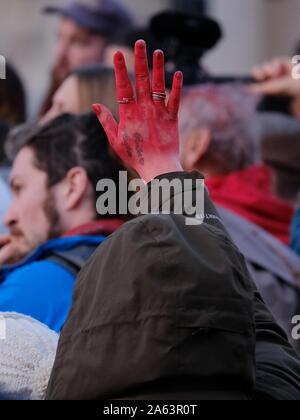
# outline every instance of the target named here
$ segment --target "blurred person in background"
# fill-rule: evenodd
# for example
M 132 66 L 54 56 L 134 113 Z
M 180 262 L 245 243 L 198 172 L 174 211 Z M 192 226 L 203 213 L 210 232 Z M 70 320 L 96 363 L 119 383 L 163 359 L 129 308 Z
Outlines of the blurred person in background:
M 6 63 L 6 79 L 0 79 L 0 234 L 3 234 L 6 230 L 3 223 L 3 219 L 11 200 L 9 191 L 6 184 L 7 182 L 9 171 L 9 164 L 5 154 L 4 147 L 5 140 L 10 128 L 16 125 L 21 124 L 26 120 L 26 97 L 23 84 L 19 76 L 13 67 L 8 63 Z
M 118 33 L 125 29 L 129 29 L 133 23 L 132 17 L 127 9 L 117 0 L 81 0 L 77 1 L 72 1 L 68 6 L 50 6 L 45 8 L 45 12 L 57 14 L 61 17 L 58 30 L 58 35 L 55 52 L 55 59 L 49 88 L 41 110 L 41 115 L 45 114 L 51 106 L 51 102 L 53 95 L 63 81 L 69 74 L 74 69 L 84 65 L 94 64 L 103 62 L 106 47 L 111 43 Z
M 0 178 L 4 179 L 5 180 L 7 179 L 8 171 L 8 166 L 9 164 L 6 155 L 4 145 L 5 145 L 5 141 L 9 131 L 9 127 L 6 123 L 2 123 L 0 119 Z
M 64 114 L 41 128 L 37 127 L 31 133 L 25 133 L 24 142 L 10 146 L 14 157 L 10 180 L 13 199 L 4 220 L 10 234 L 0 237 L 0 311 L 21 313 L 32 317 L 47 325 L 51 329 L 59 332 L 63 326 L 71 304 L 73 286 L 78 272 L 100 243 L 123 223 L 118 218 L 100 218 L 96 210 L 96 186 L 99 180 L 107 178 L 118 181 L 118 171 L 109 154 L 107 138 L 103 130 L 99 132 L 99 122 L 93 114 L 74 116 Z
M 0 122 L 0 235 L 6 232 L 6 229 L 3 223 L 4 216 L 11 202 L 11 198 L 9 190 L 6 182 L 7 180 L 9 170 L 7 164 L 4 148 L 4 143 L 9 129 L 6 124 Z
M 3 223 L 4 217 L 11 203 L 11 197 L 7 184 L 0 177 L 0 236 L 5 233 L 7 232 L 7 230 Z
M 23 123 L 26 119 L 26 97 L 24 87 L 22 82 L 19 76 L 15 70 L 11 65 L 7 63 L 6 66 L 6 79 L 0 79 L 0 121 L 7 124 L 11 126 Z
M 171 88 L 172 82 L 172 73 L 179 69 L 185 73 L 185 85 L 194 85 L 199 83 L 202 79 L 207 77 L 209 73 L 203 62 L 205 55 L 217 46 L 223 36 L 223 32 L 219 23 L 210 17 L 202 14 L 182 11 L 164 11 L 152 17 L 149 24 L 149 29 L 156 42 L 160 49 L 164 50 L 165 54 L 166 70 L 166 78 L 167 86 Z
M 298 208 L 293 219 L 291 229 L 291 246 L 294 251 L 299 255 L 300 255 L 300 199 L 299 202 Z
M 293 77 L 293 72 L 295 68 L 296 64 L 293 64 L 291 59 L 287 58 L 276 58 L 272 60 L 254 68 L 252 72 L 254 77 L 258 83 L 252 86 L 253 92 L 259 93 L 264 95 L 279 96 L 287 96 L 291 98 L 290 112 L 296 119 L 300 119 L 300 80 Z M 299 70 L 297 75 L 299 76 Z
M 289 225 L 293 212 L 293 208 L 275 196 L 276 186 L 273 175 L 268 167 L 262 164 L 261 149 L 256 109 L 256 99 L 251 94 L 247 94 L 247 89 L 237 84 L 217 86 L 211 84 L 187 89 L 183 97 L 180 123 L 183 140 L 182 149 L 182 158 L 185 167 L 191 170 L 198 166 L 206 177 L 208 186 L 214 200 L 256 224 L 284 243 L 289 244 Z
M 291 319 L 300 309 L 300 259 L 288 247 L 290 239 L 290 225 L 294 209 L 276 195 L 275 177 L 271 169 L 262 164 L 259 134 L 256 110 L 256 100 L 248 94 L 244 87 L 234 84 L 232 85 L 216 86 L 210 85 L 186 89 L 183 97 L 180 118 L 180 129 L 182 138 L 181 149 L 181 158 L 184 170 L 197 170 L 204 174 L 211 198 L 216 204 L 226 227 L 239 248 L 245 256 L 251 273 L 262 296 L 282 327 L 289 333 L 291 332 Z
M 115 117 L 118 118 L 117 102 L 115 96 L 115 78 L 113 69 L 105 67 L 101 65 L 96 65 L 92 66 L 86 66 L 73 71 L 69 77 L 65 80 L 55 93 L 52 100 L 52 105 L 48 112 L 41 118 L 40 123 L 44 124 L 56 117 L 64 113 L 79 114 L 87 112 L 91 109 L 91 105 L 99 100 L 111 109 Z
M 56 353 L 59 335 L 43 324 L 27 316 L 15 313 L 6 313 L 0 312 L 0 320 L 5 323 L 6 331 L 6 340 L 0 340 L 0 400 L 43 400 L 45 395 Z
M 134 45 L 137 39 L 144 39 L 147 43 L 147 53 L 150 69 L 152 64 L 152 55 L 156 49 L 161 49 L 165 51 L 166 71 L 166 84 L 169 89 L 172 84 L 172 78 L 173 72 L 179 69 L 185 72 L 185 85 L 191 85 L 196 84 L 204 78 L 208 77 L 208 72 L 203 63 L 203 59 L 207 53 L 216 47 L 221 40 L 223 36 L 222 28 L 218 22 L 208 16 L 197 13 L 191 13 L 183 11 L 177 11 L 167 10 L 159 13 L 153 16 L 145 27 L 141 28 L 125 29 L 106 50 L 104 56 L 104 60 L 107 65 L 112 66 L 113 62 L 113 56 L 117 51 L 121 51 L 126 59 L 128 70 L 132 73 L 134 64 Z
M 253 92 L 272 95 L 288 95 L 291 99 L 291 105 L 290 110 L 292 115 L 298 120 L 300 120 L 300 91 L 299 68 L 299 64 L 293 63 L 291 59 L 285 58 L 277 58 L 253 69 L 253 74 L 258 83 L 252 87 Z M 299 179 L 299 158 L 300 154 L 298 145 L 299 139 L 299 131 L 289 143 L 282 138 L 281 156 L 287 156 L 289 150 L 288 161 L 283 166 L 291 165 L 294 162 L 291 172 Z M 291 244 L 294 251 L 300 255 L 300 210 L 298 209 L 295 215 L 292 223 L 291 232 L 292 237 Z M 282 189 L 290 189 L 290 176 L 285 178 L 286 182 L 282 185 Z M 296 64 L 298 68 L 297 72 Z
M 260 112 L 258 115 L 260 130 L 261 145 L 263 161 L 267 164 L 272 167 L 276 177 L 276 190 L 279 197 L 288 202 L 294 207 L 297 205 L 300 188 L 300 121 L 290 116 L 281 113 L 265 112 Z

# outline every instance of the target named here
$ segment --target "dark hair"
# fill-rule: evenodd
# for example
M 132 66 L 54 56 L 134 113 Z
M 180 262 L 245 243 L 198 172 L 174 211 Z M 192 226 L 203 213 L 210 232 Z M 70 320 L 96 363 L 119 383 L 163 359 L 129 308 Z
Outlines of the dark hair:
M 118 106 L 115 90 L 115 73 L 113 68 L 107 67 L 100 64 L 93 64 L 95 65 L 83 66 L 78 68 L 71 72 L 71 75 L 77 77 L 78 93 L 78 112 L 87 112 L 90 108 L 90 104 L 100 102 L 110 110 L 116 119 L 119 117 Z
M 28 129 L 25 134 L 23 143 L 20 139 L 21 132 L 18 133 L 18 141 L 14 144 L 10 144 L 10 158 L 14 157 L 23 147 L 28 147 L 33 150 L 35 157 L 35 166 L 48 174 L 48 186 L 52 187 L 64 179 L 70 169 L 77 166 L 81 167 L 85 170 L 92 185 L 96 200 L 96 186 L 99 180 L 106 178 L 113 179 L 118 186 L 118 172 L 121 168 L 111 153 L 107 137 L 96 116 L 92 113 L 77 116 L 66 114 L 61 115 L 46 125 L 35 130 L 31 128 L 31 135 L 28 136 Z
M 11 125 L 19 124 L 24 122 L 26 118 L 26 98 L 24 88 L 22 82 L 20 78 L 12 66 L 6 63 L 6 78 L 0 81 L 0 120 L 7 123 Z
M 6 157 L 4 147 L 5 140 L 9 130 L 9 128 L 4 122 L 3 124 L 0 120 L 0 165 L 5 165 L 6 163 Z

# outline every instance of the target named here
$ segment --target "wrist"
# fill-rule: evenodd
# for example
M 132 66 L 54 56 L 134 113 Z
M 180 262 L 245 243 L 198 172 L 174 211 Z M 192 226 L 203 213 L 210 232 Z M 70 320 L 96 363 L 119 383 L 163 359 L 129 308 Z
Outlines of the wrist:
M 148 168 L 145 168 L 145 170 L 140 170 L 139 173 L 140 176 L 145 182 L 146 183 L 150 182 L 157 177 L 164 174 L 176 172 L 183 172 L 183 168 L 178 160 L 177 161 L 175 160 L 176 161 L 171 161 L 155 162 L 155 164 Z

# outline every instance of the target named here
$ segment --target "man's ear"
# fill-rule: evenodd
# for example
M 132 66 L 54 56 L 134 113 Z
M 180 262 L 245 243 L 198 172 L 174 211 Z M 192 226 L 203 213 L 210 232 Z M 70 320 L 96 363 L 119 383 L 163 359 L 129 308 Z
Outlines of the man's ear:
M 189 171 L 197 169 L 198 164 L 205 155 L 210 147 L 211 141 L 211 131 L 207 128 L 200 128 L 193 131 L 187 138 L 185 142 L 182 156 L 183 166 L 185 170 Z
M 64 185 L 64 196 L 65 206 L 64 206 L 66 210 L 72 210 L 77 207 L 80 202 L 81 202 L 87 191 L 89 186 L 89 181 L 88 176 L 85 170 L 81 167 L 74 167 L 68 172 L 65 178 Z

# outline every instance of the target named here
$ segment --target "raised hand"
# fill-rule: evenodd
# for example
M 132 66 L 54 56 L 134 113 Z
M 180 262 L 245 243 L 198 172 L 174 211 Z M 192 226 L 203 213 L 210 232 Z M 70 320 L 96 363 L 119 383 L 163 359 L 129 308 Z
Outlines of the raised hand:
M 154 52 L 153 63 L 153 74 L 151 83 L 147 58 L 146 43 L 142 40 L 136 42 L 135 49 L 135 94 L 128 73 L 123 53 L 117 52 L 114 57 L 117 95 L 119 105 L 120 121 L 119 126 L 108 109 L 100 104 L 92 105 L 107 135 L 113 149 L 123 161 L 125 165 L 134 169 L 146 183 L 159 175 L 170 172 L 182 171 L 179 159 L 179 142 L 178 117 L 183 79 L 182 72 L 175 72 L 172 89 L 169 99 L 166 104 L 165 81 L 164 56 L 162 51 L 158 50 Z
M 300 80 L 294 80 L 292 76 L 293 70 L 292 60 L 286 58 L 276 58 L 269 62 L 263 64 L 263 65 L 255 67 L 252 72 L 254 78 L 259 82 L 251 87 L 253 92 L 268 95 L 285 95 L 295 97 L 300 95 Z

